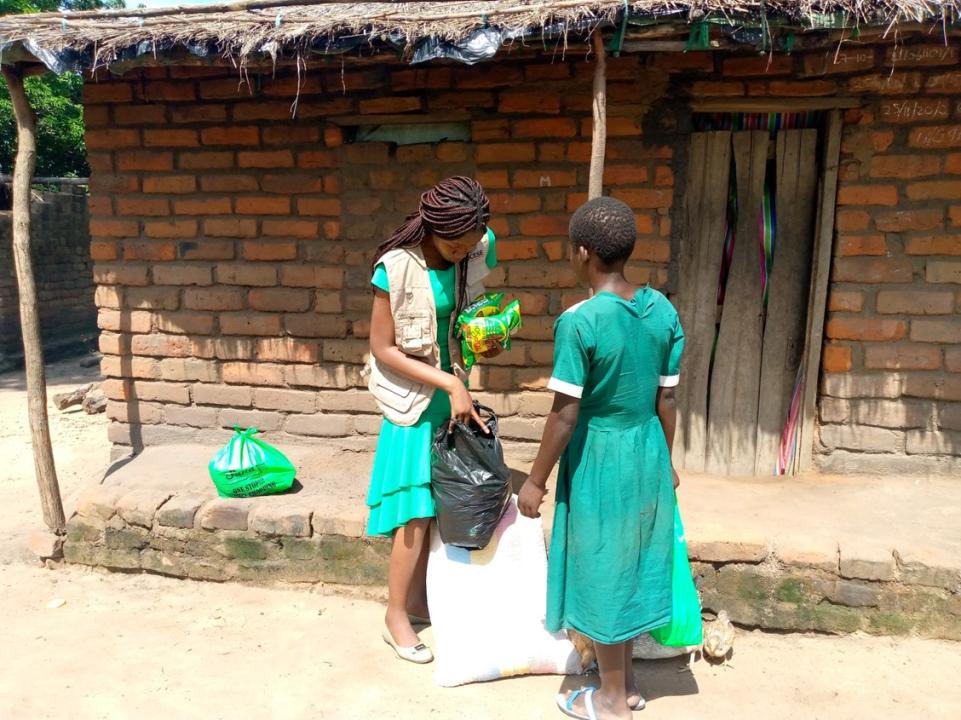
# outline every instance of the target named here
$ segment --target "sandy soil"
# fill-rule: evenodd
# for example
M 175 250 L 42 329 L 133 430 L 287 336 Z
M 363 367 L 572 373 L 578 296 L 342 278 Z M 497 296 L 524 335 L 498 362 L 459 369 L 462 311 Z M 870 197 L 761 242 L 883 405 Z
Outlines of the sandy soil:
M 522 719 L 559 718 L 553 699 L 558 690 L 581 685 L 585 678 L 522 678 L 449 690 L 435 687 L 430 669 L 396 661 L 378 637 L 382 608 L 369 600 L 313 591 L 188 582 L 146 575 L 111 574 L 77 568 L 43 570 L 30 563 L 25 548 L 26 530 L 42 527 L 30 451 L 22 377 L 0 375 L 0 450 L 6 469 L 0 477 L 0 618 L 0 717 L 17 719 L 277 718 L 377 718 L 385 720 Z M 961 645 L 944 642 L 857 636 L 840 638 L 754 633 L 740 633 L 731 668 L 697 664 L 693 675 L 679 671 L 682 661 L 638 662 L 634 667 L 650 706 L 638 717 L 717 720 L 817 718 L 827 720 L 961 718 Z M 103 416 L 50 412 L 61 482 L 68 506 L 79 484 L 102 473 L 109 459 Z M 73 362 L 50 368 L 51 393 L 71 389 L 96 375 Z

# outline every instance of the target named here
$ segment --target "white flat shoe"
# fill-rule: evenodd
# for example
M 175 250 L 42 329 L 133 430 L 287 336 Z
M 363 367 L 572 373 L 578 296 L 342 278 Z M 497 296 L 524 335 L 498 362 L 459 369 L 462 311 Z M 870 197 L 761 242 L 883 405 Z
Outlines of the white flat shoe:
M 384 642 L 391 646 L 399 658 L 417 664 L 427 664 L 433 661 L 434 657 L 429 647 L 425 643 L 420 643 L 412 647 L 405 647 L 397 644 L 394 640 L 389 630 L 385 625 L 382 631 L 382 638 Z

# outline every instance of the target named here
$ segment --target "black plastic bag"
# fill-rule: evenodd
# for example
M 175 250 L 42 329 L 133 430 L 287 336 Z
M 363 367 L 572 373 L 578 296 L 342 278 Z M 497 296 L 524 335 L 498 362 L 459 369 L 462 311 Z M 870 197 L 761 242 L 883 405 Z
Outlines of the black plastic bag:
M 492 410 L 475 402 L 475 407 L 488 426 L 490 433 L 486 434 L 472 421 L 469 426 L 462 423 L 456 423 L 451 431 L 445 423 L 436 433 L 432 450 L 432 471 L 431 486 L 436 508 L 436 517 L 441 540 L 446 544 L 473 550 L 483 549 L 488 545 L 498 524 L 506 509 L 512 493 L 511 472 L 504 461 L 502 446 L 497 437 L 497 419 Z

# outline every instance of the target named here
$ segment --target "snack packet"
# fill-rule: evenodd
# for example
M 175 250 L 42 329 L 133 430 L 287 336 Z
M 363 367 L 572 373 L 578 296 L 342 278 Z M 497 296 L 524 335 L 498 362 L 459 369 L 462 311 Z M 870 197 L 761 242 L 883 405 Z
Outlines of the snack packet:
M 498 311 L 503 298 L 503 293 L 484 294 L 472 303 L 456 320 L 462 342 L 462 352 L 465 370 L 469 370 L 476 362 L 476 357 L 494 348 L 499 344 L 505 349 L 510 349 L 511 336 L 521 327 L 521 314 L 519 301 L 515 300 L 508 304 L 503 311 Z

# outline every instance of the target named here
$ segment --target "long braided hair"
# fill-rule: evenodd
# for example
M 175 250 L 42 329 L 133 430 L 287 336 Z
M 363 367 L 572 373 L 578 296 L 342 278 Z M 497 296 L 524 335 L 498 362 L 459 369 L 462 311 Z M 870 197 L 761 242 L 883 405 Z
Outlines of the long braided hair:
M 485 192 L 476 180 L 463 176 L 455 176 L 443 180 L 421 196 L 418 210 L 406 217 L 404 223 L 394 230 L 391 236 L 378 246 L 372 264 L 374 268 L 385 254 L 395 249 L 419 247 L 429 233 L 444 239 L 454 239 L 485 226 L 490 217 L 490 204 Z M 466 271 L 468 260 L 465 256 L 457 268 L 460 289 L 455 314 L 459 313 L 466 305 Z

